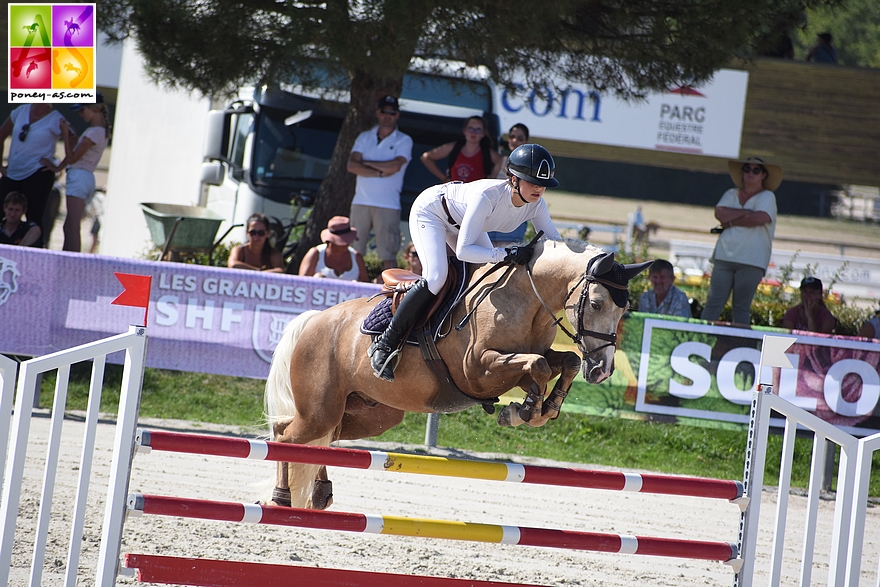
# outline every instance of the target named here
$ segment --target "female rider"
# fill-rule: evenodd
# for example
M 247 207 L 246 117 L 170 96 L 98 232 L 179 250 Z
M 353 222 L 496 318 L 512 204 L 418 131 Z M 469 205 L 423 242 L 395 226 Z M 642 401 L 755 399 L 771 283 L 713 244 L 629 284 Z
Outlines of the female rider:
M 549 152 L 538 144 L 525 144 L 515 149 L 509 157 L 507 179 L 486 179 L 468 183 L 451 182 L 425 189 L 414 202 L 410 216 L 410 231 L 423 268 L 422 279 L 407 292 L 387 328 L 371 345 L 368 352 L 375 376 L 393 382 L 399 348 L 416 319 L 430 307 L 447 279 L 447 244 L 459 259 L 470 263 L 509 262 L 526 265 L 532 252 L 526 248 L 506 249 L 493 246 L 487 233 L 491 231 L 511 231 L 529 219 L 549 240 L 561 238 L 551 221 L 546 203 L 542 198 L 545 188 L 559 186 L 555 177 L 555 164 Z

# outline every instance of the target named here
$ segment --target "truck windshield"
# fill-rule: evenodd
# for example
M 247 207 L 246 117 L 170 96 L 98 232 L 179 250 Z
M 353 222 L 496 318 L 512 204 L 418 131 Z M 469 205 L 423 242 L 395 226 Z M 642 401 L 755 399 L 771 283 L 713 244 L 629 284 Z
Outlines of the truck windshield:
M 314 116 L 290 126 L 284 120 L 297 113 L 285 110 L 263 107 L 259 116 L 255 138 L 252 181 L 257 185 L 270 186 L 287 190 L 313 188 L 325 177 L 338 135 L 339 121 L 320 116 Z

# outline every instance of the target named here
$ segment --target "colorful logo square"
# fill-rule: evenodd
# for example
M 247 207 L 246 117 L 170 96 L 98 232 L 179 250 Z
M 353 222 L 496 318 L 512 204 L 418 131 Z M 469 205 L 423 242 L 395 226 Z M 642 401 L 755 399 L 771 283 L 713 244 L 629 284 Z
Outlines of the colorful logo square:
M 94 5 L 52 5 L 52 45 L 67 47 L 94 47 L 95 36 L 94 31 L 95 22 L 94 13 Z
M 58 89 L 71 89 L 88 88 L 94 86 L 94 48 L 53 48 L 52 87 Z
M 94 103 L 96 98 L 96 23 L 95 4 L 17 4 L 8 4 L 9 29 L 8 38 L 9 103 L 55 102 L 60 103 Z

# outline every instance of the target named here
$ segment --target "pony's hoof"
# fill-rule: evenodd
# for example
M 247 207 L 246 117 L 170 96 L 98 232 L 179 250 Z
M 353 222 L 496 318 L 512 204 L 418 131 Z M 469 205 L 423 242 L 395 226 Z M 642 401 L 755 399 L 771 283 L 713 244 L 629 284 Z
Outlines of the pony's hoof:
M 277 506 L 286 507 L 291 507 L 291 493 L 289 489 L 282 489 L 276 487 L 273 491 L 271 501 L 270 503 Z
M 332 482 L 328 480 L 315 480 L 312 497 L 312 508 L 318 510 L 325 510 L 333 503 Z
M 519 413 L 520 404 L 516 403 L 511 403 L 504 407 L 499 413 L 497 420 L 498 425 L 514 427 L 525 423 L 523 419 L 521 419 Z

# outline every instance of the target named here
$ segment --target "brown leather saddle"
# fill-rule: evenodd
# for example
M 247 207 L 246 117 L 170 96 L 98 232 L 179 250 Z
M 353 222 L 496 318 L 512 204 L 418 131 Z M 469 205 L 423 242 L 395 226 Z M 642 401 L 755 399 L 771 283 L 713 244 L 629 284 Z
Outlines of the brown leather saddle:
M 447 280 L 429 311 L 417 320 L 413 328 L 416 338 L 424 359 L 438 383 L 440 390 L 431 406 L 437 413 L 450 413 L 457 412 L 478 404 L 489 414 L 494 413 L 498 398 L 482 399 L 473 397 L 456 385 L 445 363 L 437 350 L 436 341 L 439 337 L 440 325 L 451 315 L 456 299 L 460 294 L 456 285 L 466 282 L 467 267 L 461 267 L 465 275 L 460 275 L 456 263 L 450 262 Z M 423 277 L 404 269 L 392 268 L 382 272 L 383 283 L 380 295 L 391 298 L 391 314 L 395 313 L 406 292 Z M 441 311 L 442 315 L 434 315 Z

